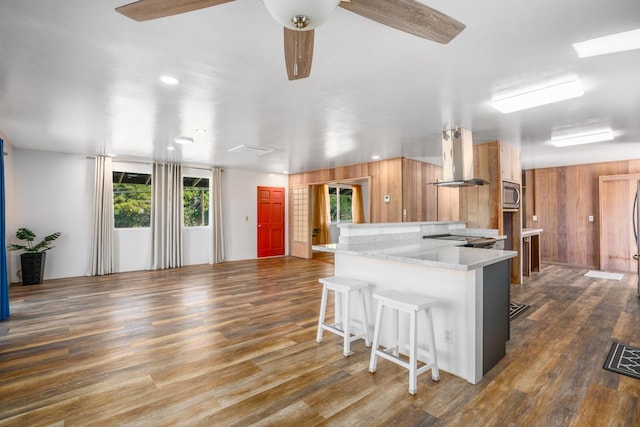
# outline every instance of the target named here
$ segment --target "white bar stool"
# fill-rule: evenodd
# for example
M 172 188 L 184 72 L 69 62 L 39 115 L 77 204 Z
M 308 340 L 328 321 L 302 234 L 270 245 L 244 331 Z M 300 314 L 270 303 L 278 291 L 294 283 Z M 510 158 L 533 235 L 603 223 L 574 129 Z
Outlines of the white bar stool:
M 375 373 L 377 364 L 377 356 L 382 357 L 409 370 L 409 393 L 415 395 L 417 387 L 417 376 L 430 369 L 432 373 L 432 380 L 437 382 L 440 378 L 438 368 L 431 308 L 436 302 L 432 299 L 417 295 L 403 293 L 396 291 L 381 291 L 374 293 L 373 297 L 378 300 L 378 305 L 369 370 L 371 373 Z M 409 314 L 409 361 L 401 359 L 399 354 L 398 325 L 399 310 Z M 417 324 L 417 315 L 420 311 L 424 311 L 426 315 L 426 342 L 429 348 L 428 357 L 423 357 L 420 361 L 425 364 L 418 369 Z M 392 309 L 393 318 L 392 333 L 393 347 L 378 349 L 383 311 L 385 307 Z
M 369 326 L 364 291 L 369 285 L 367 282 L 351 278 L 336 276 L 318 279 L 323 284 L 323 288 L 317 335 L 316 341 L 321 344 L 322 340 L 323 330 L 327 330 L 344 338 L 343 353 L 346 357 L 350 355 L 350 343 L 357 339 L 364 338 L 366 347 L 370 346 Z M 351 295 L 355 291 L 360 297 L 360 308 L 363 321 L 362 324 L 363 333 L 351 336 L 352 331 L 351 326 Z M 334 291 L 336 300 L 336 323 L 330 325 L 325 322 L 325 316 L 329 289 Z M 339 296 L 343 298 L 341 302 Z M 342 309 L 340 313 L 340 304 Z

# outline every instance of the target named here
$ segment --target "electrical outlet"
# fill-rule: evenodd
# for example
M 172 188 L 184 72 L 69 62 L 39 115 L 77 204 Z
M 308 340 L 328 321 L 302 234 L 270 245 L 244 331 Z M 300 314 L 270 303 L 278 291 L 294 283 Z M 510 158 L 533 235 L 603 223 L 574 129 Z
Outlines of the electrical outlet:
M 589 222 L 593 222 L 594 221 L 594 217 L 595 216 L 592 215 L 588 216 L 588 220 Z
M 451 330 L 445 330 L 445 342 L 451 344 L 453 343 L 453 331 Z
M 538 220 L 538 219 L 537 215 L 533 215 L 532 220 L 533 222 L 537 222 Z
M 384 201 L 385 203 L 389 203 L 390 201 L 390 197 L 389 195 L 385 195 L 384 197 Z

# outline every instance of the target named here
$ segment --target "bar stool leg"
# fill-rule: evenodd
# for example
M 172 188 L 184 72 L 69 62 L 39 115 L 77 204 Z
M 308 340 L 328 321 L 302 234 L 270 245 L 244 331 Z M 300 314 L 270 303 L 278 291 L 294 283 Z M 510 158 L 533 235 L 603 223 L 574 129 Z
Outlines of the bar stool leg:
M 430 352 L 432 355 L 433 362 L 431 370 L 432 376 L 432 381 L 438 382 L 440 379 L 435 343 L 435 336 L 433 323 L 432 318 L 432 312 L 429 306 L 425 311 L 427 318 L 428 329 L 427 334 L 428 343 Z
M 361 302 L 361 307 L 363 319 L 363 326 L 365 337 L 365 347 L 371 347 L 371 341 L 369 332 L 369 328 L 368 317 L 365 298 L 364 292 L 361 288 L 359 291 Z
M 399 310 L 392 308 L 393 317 L 393 321 L 392 326 L 393 333 L 392 337 L 394 346 L 392 350 L 392 354 L 397 357 L 399 357 Z
M 322 326 L 325 321 L 326 305 L 327 305 L 328 291 L 326 285 L 323 285 L 323 289 L 322 294 L 320 311 L 319 315 L 318 328 L 316 340 L 317 344 L 322 342 L 323 328 Z
M 376 372 L 377 364 L 377 352 L 379 341 L 380 329 L 383 311 L 383 304 L 381 300 L 379 300 L 378 303 L 373 339 L 371 355 L 369 368 L 369 372 L 374 373 Z
M 344 356 L 350 356 L 350 341 L 351 343 L 350 330 L 351 321 L 350 312 L 351 306 L 350 302 L 350 297 L 351 291 L 346 291 L 344 298 L 344 317 L 342 321 L 343 328 L 344 334 L 344 339 L 343 352 Z
M 409 333 L 410 335 L 409 340 L 410 338 L 409 371 L 409 393 L 415 396 L 417 388 L 417 335 L 416 324 L 417 318 L 416 313 L 417 312 L 413 311 L 409 313 L 410 319 L 410 329 Z

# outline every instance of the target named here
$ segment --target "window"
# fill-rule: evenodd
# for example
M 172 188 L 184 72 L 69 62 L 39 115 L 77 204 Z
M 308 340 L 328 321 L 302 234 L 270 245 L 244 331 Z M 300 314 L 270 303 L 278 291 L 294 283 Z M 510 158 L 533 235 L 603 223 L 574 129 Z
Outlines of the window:
M 183 189 L 184 227 L 209 226 L 209 179 L 205 178 L 189 177 L 183 177 Z
M 353 192 L 351 188 L 330 187 L 329 186 L 329 191 L 331 222 L 352 222 L 352 194 Z
M 151 174 L 141 173 L 119 172 L 113 171 L 113 188 L 114 218 L 115 228 L 131 228 L 150 227 L 151 199 Z

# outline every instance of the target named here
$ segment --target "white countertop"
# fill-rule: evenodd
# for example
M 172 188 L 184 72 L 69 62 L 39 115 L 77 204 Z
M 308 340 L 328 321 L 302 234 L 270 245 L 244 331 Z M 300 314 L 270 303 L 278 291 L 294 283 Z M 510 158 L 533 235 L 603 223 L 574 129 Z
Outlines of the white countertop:
M 314 250 L 334 253 L 355 255 L 422 265 L 459 270 L 472 270 L 515 257 L 518 253 L 513 251 L 474 248 L 458 246 L 465 242 L 434 239 L 414 239 L 410 241 L 387 243 L 351 244 L 338 243 L 312 246 Z
M 525 228 L 524 227 L 521 231 L 521 237 L 528 237 L 530 236 L 539 234 L 543 232 L 543 229 Z

